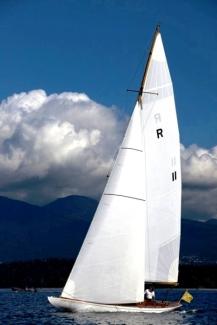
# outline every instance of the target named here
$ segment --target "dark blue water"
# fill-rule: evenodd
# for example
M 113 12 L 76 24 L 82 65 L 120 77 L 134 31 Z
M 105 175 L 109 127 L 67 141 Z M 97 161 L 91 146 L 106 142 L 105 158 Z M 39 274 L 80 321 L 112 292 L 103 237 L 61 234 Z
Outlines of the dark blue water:
M 147 325 L 175 325 L 179 324 L 192 325 L 203 325 L 201 324 L 213 325 L 217 325 L 217 290 L 200 290 L 192 289 L 190 291 L 194 298 L 191 304 L 183 303 L 183 306 L 180 310 L 164 314 L 143 314 L 121 313 L 79 313 L 75 314 L 59 312 L 47 302 L 47 296 L 52 295 L 59 295 L 60 290 L 56 289 L 40 289 L 37 293 L 23 292 L 14 292 L 2 289 L 0 292 L 0 324 L 6 325 L 9 324 L 13 325 L 52 324 L 66 324 L 99 325 L 138 325 L 142 324 Z M 158 299 L 167 294 L 169 299 L 181 297 L 183 290 L 177 289 L 173 289 L 169 291 L 165 290 L 157 290 Z

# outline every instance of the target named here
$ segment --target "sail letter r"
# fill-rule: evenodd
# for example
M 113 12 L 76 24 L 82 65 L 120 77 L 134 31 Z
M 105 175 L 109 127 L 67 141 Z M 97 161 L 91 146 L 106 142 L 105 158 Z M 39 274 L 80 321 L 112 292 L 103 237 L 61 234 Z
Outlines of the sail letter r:
M 163 129 L 158 129 L 156 130 L 157 134 L 157 138 L 163 137 Z
M 161 122 L 161 115 L 158 113 L 154 115 L 155 121 L 156 123 Z

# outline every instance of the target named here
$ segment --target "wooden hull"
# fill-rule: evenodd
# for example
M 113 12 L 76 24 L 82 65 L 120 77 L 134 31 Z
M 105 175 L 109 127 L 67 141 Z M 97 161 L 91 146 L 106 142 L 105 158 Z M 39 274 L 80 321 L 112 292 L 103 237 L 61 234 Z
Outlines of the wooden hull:
M 71 312 L 128 312 L 139 313 L 137 312 L 144 313 L 158 313 L 169 312 L 181 307 L 181 304 L 178 302 L 159 302 L 157 301 L 152 303 L 146 302 L 139 304 L 118 305 L 114 305 L 100 304 L 82 301 L 72 299 L 57 297 L 53 297 L 51 296 L 47 298 L 54 307 Z

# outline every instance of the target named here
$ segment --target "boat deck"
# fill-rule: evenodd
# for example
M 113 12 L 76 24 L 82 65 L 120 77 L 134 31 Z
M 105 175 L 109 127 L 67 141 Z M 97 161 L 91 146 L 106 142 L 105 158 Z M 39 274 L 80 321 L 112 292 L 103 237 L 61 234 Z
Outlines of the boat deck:
M 143 308 L 147 307 L 156 308 L 160 308 L 171 307 L 175 306 L 179 304 L 179 302 L 175 301 L 166 301 L 158 300 L 148 301 L 146 300 L 140 303 L 125 304 L 117 305 L 119 306 L 134 307 Z

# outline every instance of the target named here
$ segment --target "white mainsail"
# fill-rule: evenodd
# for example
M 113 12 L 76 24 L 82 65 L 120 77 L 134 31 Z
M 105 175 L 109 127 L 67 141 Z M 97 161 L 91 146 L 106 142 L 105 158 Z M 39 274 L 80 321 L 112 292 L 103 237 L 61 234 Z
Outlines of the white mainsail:
M 180 149 L 179 134 L 176 113 L 172 83 L 163 46 L 160 33 L 157 33 L 152 51 L 147 68 L 146 76 L 143 87 L 143 94 L 141 100 L 143 108 L 143 131 L 146 161 L 147 210 L 146 229 L 145 277 L 147 282 L 177 282 L 178 274 L 179 253 L 180 239 L 181 205 L 181 181 L 180 158 Z
M 142 139 L 141 126 L 141 110 L 137 102 L 122 144 L 109 179 L 78 257 L 62 293 L 61 297 L 71 298 L 93 302 L 113 304 L 128 303 L 143 301 L 144 295 L 144 270 L 145 246 L 144 237 L 146 204 L 145 199 L 146 195 L 145 190 L 145 171 L 144 166 L 145 162 L 144 147 Z
M 180 235 L 181 184 L 179 136 L 172 84 L 160 34 L 157 29 L 143 80 L 138 99 L 112 171 L 86 237 L 74 266 L 63 290 L 61 297 L 106 304 L 119 304 L 141 302 L 144 298 L 144 282 L 177 282 Z

